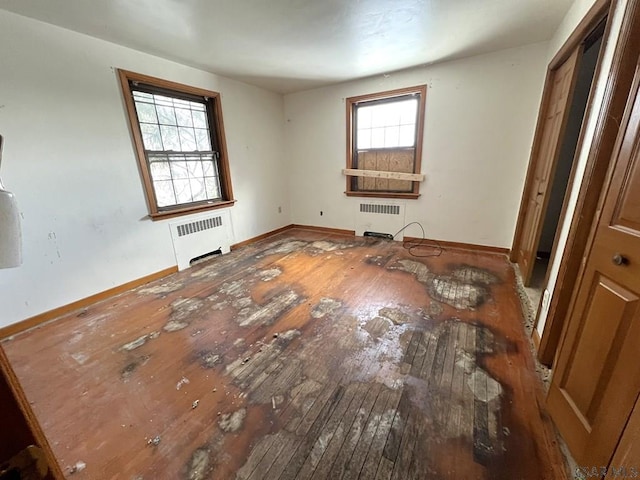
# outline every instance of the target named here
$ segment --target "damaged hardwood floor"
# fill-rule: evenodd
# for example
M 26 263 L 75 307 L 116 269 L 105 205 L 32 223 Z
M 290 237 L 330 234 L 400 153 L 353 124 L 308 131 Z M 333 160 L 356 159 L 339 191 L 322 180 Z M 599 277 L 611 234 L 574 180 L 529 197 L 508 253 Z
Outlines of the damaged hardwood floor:
M 523 328 L 513 270 L 504 256 L 457 250 L 445 251 L 439 257 L 417 258 L 397 243 L 292 230 L 97 304 L 2 342 L 62 467 L 71 478 L 86 479 L 403 479 L 566 479 L 563 464 L 549 420 L 539 406 L 542 395 Z M 418 248 L 417 255 L 433 254 L 433 249 Z

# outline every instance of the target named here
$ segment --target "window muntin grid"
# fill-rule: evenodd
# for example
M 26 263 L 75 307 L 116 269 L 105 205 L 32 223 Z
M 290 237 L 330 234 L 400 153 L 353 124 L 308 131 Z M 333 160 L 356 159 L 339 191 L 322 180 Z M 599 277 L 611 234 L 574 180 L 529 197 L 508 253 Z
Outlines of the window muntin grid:
M 414 94 L 389 101 L 378 102 L 380 101 L 364 102 L 356 106 L 356 150 L 414 147 L 416 143 L 416 130 L 419 99 Z
M 206 99 L 201 102 L 170 96 L 170 93 L 159 93 L 140 90 L 133 84 L 132 93 L 146 157 L 158 208 L 165 208 L 192 203 L 223 200 L 220 176 L 219 155 L 212 147 L 212 138 L 209 122 Z

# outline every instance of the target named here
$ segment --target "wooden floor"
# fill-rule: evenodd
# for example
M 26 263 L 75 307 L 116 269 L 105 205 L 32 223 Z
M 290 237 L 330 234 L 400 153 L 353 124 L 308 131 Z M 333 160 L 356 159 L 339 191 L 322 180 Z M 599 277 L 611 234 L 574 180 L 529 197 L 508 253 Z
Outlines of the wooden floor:
M 513 271 L 505 256 L 450 250 L 437 257 L 416 258 L 399 243 L 292 230 L 105 301 L 2 343 L 62 466 L 71 478 L 86 479 L 404 479 L 563 479 L 566 475 L 549 420 L 540 409 L 542 394 L 524 331 Z M 427 256 L 436 250 L 419 248 L 412 253 Z

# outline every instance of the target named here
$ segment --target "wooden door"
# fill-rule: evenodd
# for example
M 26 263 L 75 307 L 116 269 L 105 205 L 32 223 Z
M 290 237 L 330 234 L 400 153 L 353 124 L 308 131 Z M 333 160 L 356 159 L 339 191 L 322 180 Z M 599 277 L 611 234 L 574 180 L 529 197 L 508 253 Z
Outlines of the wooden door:
M 603 193 L 602 209 L 586 254 L 580 282 L 576 288 L 565 334 L 558 356 L 548 398 L 549 411 L 578 463 L 601 466 L 608 464 L 640 392 L 640 237 L 640 96 L 637 91 L 640 80 L 640 65 L 637 64 L 635 77 L 613 155 L 611 181 Z
M 521 208 L 522 212 L 515 239 L 516 251 L 515 260 L 519 265 L 525 284 L 529 281 L 536 255 L 553 178 L 568 117 L 578 70 L 578 59 L 582 51 L 582 46 L 579 46 L 569 58 L 556 70 L 552 74 L 547 101 L 540 113 L 543 118 L 536 134 L 539 140 L 535 142 L 528 176 Z
M 628 423 L 619 444 L 616 449 L 614 457 L 610 465 L 609 471 L 612 478 L 616 478 L 615 473 L 620 478 L 640 478 L 640 398 L 636 403 Z
M 0 426 L 0 478 L 21 478 L 53 480 L 61 480 L 65 477 L 41 428 L 22 389 L 1 345 L 0 348 L 0 410 L 2 414 Z

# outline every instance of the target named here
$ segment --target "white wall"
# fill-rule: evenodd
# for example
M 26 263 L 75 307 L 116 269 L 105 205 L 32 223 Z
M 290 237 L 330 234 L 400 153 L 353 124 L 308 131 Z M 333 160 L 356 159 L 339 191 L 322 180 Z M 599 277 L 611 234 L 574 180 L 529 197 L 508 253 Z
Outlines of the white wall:
M 548 62 L 552 59 L 560 49 L 579 23 L 585 16 L 589 9 L 594 5 L 596 0 L 574 0 L 573 4 L 572 4 L 549 42 L 548 53 Z
M 345 196 L 345 177 L 340 173 L 346 162 L 346 121 L 345 98 L 369 93 L 422 84 L 428 84 L 422 168 L 427 180 L 420 187 L 421 198 L 407 201 L 406 222 L 419 221 L 425 227 L 428 238 L 503 247 L 511 245 L 546 68 L 547 42 L 365 79 L 285 96 L 285 133 L 290 172 L 291 208 L 294 223 L 353 229 L 356 205 L 362 199 Z M 419 230 L 414 227 L 405 234 L 419 237 Z
M 595 81 L 593 100 L 591 104 L 591 109 L 585 121 L 585 132 L 582 147 L 576 154 L 575 180 L 570 187 L 568 206 L 564 220 L 559 235 L 557 250 L 550 266 L 549 279 L 546 289 L 549 292 L 545 295 L 547 299 L 543 304 L 537 326 L 538 333 L 542 336 L 547 317 L 549 304 L 552 298 L 558 274 L 560 262 L 565 249 L 572 218 L 574 214 L 578 196 L 584 175 L 588 156 L 593 141 L 598 114 L 603 102 L 606 84 L 611 67 L 615 45 L 617 41 L 627 0 L 619 0 L 616 4 L 616 9 L 611 20 L 611 32 L 609 37 L 604 40 L 604 54 L 602 58 L 602 67 Z M 561 47 L 594 1 L 576 0 L 551 43 L 553 45 L 557 45 L 556 51 Z M 547 58 L 551 59 L 556 53 L 550 50 Z
M 16 195 L 23 217 L 24 263 L 20 268 L 0 270 L 0 327 L 174 265 L 175 261 L 167 221 L 150 222 L 130 137 L 115 68 L 122 68 L 221 92 L 224 117 L 234 192 L 238 203 L 230 209 L 235 232 L 235 241 L 240 241 L 290 223 L 288 185 L 282 174 L 285 167 L 283 143 L 283 98 L 277 94 L 0 10 L 0 132 L 6 137 L 2 176 L 5 186 Z

